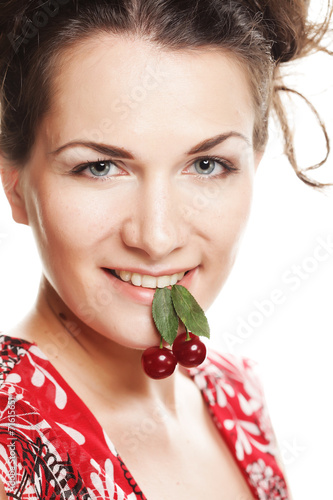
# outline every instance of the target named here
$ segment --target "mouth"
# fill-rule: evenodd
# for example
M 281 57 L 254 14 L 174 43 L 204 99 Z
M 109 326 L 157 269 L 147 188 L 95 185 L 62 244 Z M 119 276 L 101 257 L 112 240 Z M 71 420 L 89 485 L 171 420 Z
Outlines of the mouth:
M 150 275 L 145 275 L 125 270 L 119 270 L 103 268 L 106 271 L 121 281 L 125 282 L 134 286 L 139 287 L 152 289 L 161 288 L 174 285 L 178 283 L 186 275 L 190 272 L 189 270 L 177 273 L 170 275 L 154 276 Z

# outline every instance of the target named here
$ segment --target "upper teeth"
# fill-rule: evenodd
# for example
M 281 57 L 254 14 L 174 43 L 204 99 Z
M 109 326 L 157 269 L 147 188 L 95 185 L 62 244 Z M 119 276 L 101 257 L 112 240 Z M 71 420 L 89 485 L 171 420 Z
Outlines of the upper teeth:
M 175 284 L 184 277 L 185 272 L 182 272 L 171 275 L 167 275 L 161 276 L 156 277 L 148 275 L 142 275 L 137 273 L 133 273 L 128 271 L 122 270 L 121 271 L 115 270 L 115 272 L 123 281 L 130 282 L 135 286 L 140 286 L 148 288 L 161 288 L 174 285 Z

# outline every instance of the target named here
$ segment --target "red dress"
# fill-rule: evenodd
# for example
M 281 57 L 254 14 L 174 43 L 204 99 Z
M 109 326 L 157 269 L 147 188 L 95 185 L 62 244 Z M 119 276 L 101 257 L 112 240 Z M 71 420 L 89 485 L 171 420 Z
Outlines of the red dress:
M 52 365 L 36 344 L 0 334 L 0 476 L 9 498 L 55 500 L 61 499 L 106 500 L 133 500 L 146 498 L 110 440 L 91 412 Z M 189 375 L 200 389 L 212 417 L 255 497 L 260 500 L 285 500 L 289 498 L 286 484 L 276 460 L 276 445 L 270 422 L 265 408 L 262 391 L 253 370 L 253 363 L 248 360 L 210 352 L 205 362 L 197 368 L 188 369 Z

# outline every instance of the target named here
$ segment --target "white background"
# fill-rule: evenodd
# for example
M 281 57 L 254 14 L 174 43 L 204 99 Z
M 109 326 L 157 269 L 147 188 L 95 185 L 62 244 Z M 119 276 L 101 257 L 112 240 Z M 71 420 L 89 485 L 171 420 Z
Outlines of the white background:
M 258 361 L 271 416 L 280 446 L 294 500 L 312 500 L 333 498 L 329 492 L 331 488 L 333 433 L 332 429 L 333 417 L 332 391 L 333 371 L 332 353 L 333 317 L 333 251 L 316 253 L 321 241 L 333 241 L 333 189 L 322 194 L 304 185 L 296 176 L 283 155 L 277 132 L 271 123 L 271 138 L 267 151 L 257 174 L 252 214 L 235 267 L 221 294 L 208 312 L 212 333 L 212 345 L 222 350 L 249 357 Z M 20 319 L 33 303 L 39 280 L 40 266 L 29 228 L 12 223 L 9 209 L 1 190 L 0 198 L 0 330 L 4 331 Z M 317 107 L 327 125 L 330 136 L 333 137 L 333 65 L 330 57 L 320 54 L 290 69 L 289 82 L 305 93 Z M 313 118 L 300 99 L 295 98 L 296 109 L 292 108 L 296 118 L 298 151 L 300 163 L 305 166 L 312 164 L 323 157 L 324 145 L 322 137 Z M 319 178 L 333 181 L 333 153 Z M 291 278 L 295 270 L 297 265 L 301 276 L 297 285 Z M 271 299 L 276 292 L 280 294 L 280 304 L 273 304 Z M 266 312 L 259 312 L 263 306 Z

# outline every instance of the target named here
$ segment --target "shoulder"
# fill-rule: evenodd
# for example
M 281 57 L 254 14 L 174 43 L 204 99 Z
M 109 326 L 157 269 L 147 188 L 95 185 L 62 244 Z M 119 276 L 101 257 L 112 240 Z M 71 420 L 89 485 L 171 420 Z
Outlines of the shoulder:
M 227 388 L 227 392 L 232 396 L 241 393 L 249 399 L 256 400 L 262 404 L 264 397 L 262 386 L 258 373 L 258 363 L 249 358 L 236 356 L 232 354 L 226 353 L 222 354 L 214 350 L 209 350 L 205 362 L 197 368 L 190 369 L 190 375 L 198 381 L 202 380 L 200 385 Z
M 207 362 L 208 366 L 214 367 L 213 371 L 217 373 L 219 372 L 225 376 L 240 381 L 246 380 L 248 376 L 253 376 L 251 375 L 257 371 L 258 363 L 251 359 L 246 357 L 236 356 L 230 353 L 221 353 L 215 350 L 209 349 L 207 357 Z
M 32 344 L 25 340 L 0 334 L 0 435 L 0 499 L 6 498 L 6 492 L 13 493 L 16 474 L 16 456 L 14 452 L 16 436 L 15 424 L 20 410 L 19 403 L 22 396 L 19 383 L 25 378 L 20 375 L 18 370 L 20 363 L 27 353 Z M 28 493 L 33 491 L 28 479 L 26 483 L 26 490 Z M 22 495 L 22 499 L 30 497 Z
M 8 336 L 1 333 L 0 338 L 0 387 L 2 385 L 8 376 L 16 366 L 26 354 L 31 346 L 31 343 L 25 340 Z
M 232 426 L 231 422 L 242 422 L 248 430 L 256 435 L 262 435 L 265 441 L 275 448 L 276 444 L 262 385 L 258 372 L 258 363 L 249 358 L 236 356 L 228 353 L 225 355 L 209 349 L 205 362 L 198 367 L 190 369 L 190 375 L 199 387 L 211 410 L 223 425 Z
M 198 367 L 191 370 L 190 374 L 200 388 L 217 425 L 252 486 L 258 491 L 263 490 L 263 494 L 267 494 L 264 498 L 276 498 L 287 499 L 287 488 L 280 462 L 278 446 L 265 399 L 261 381 L 258 375 L 258 363 L 246 357 L 240 357 L 230 354 L 223 354 L 210 350 L 204 363 Z M 270 478 L 272 482 L 266 482 Z

